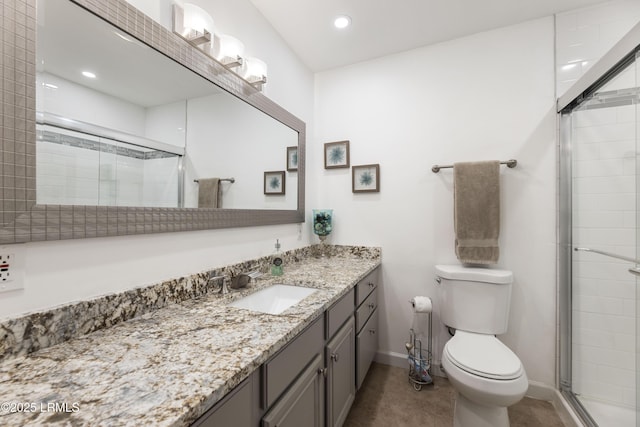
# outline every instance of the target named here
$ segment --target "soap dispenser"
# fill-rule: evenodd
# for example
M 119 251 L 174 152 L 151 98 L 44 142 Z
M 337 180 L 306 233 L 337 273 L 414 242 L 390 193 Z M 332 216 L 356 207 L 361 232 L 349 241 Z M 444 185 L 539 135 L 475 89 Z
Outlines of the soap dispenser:
M 280 250 L 281 245 L 277 239 L 275 246 L 275 252 L 272 258 L 271 267 L 271 276 L 281 276 L 283 273 L 283 261 L 282 256 Z

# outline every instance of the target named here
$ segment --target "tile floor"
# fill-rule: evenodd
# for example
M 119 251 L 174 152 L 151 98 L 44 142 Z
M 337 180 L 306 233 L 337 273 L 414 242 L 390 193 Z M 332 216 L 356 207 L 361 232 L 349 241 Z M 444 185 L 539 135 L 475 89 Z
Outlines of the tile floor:
M 455 392 L 445 378 L 436 377 L 433 385 L 426 386 L 420 391 L 415 391 L 407 376 L 407 370 L 382 364 L 373 363 L 365 381 L 355 400 L 344 426 L 351 427 L 445 427 L 454 425 L 452 419 L 454 406 Z M 511 427 L 564 427 L 552 404 L 548 402 L 527 398 L 509 408 Z

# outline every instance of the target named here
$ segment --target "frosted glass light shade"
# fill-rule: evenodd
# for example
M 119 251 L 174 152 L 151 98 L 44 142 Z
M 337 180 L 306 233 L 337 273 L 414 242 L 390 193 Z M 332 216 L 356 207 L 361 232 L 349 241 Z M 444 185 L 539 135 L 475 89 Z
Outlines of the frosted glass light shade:
M 257 58 L 253 57 L 246 57 L 244 63 L 242 76 L 250 82 L 259 81 L 267 76 L 267 64 L 263 61 Z
M 183 7 L 184 13 L 184 21 L 183 21 L 185 36 L 192 30 L 194 30 L 202 34 L 206 31 L 210 33 L 214 33 L 214 23 L 213 19 L 205 10 L 198 6 L 190 3 L 184 3 Z
M 218 39 L 217 51 L 215 55 L 215 58 L 223 62 L 227 58 L 235 60 L 239 57 L 243 57 L 245 48 L 243 43 L 236 38 L 225 34 L 215 35 Z

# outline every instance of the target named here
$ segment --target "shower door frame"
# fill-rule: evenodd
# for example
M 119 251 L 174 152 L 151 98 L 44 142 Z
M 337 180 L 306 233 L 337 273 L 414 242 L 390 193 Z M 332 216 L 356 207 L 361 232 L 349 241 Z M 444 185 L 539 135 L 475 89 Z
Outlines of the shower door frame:
M 573 150 L 572 131 L 572 114 L 575 108 L 630 64 L 636 60 L 636 55 L 640 56 L 640 22 L 576 82 L 557 102 L 558 122 L 558 173 L 557 204 L 558 208 L 557 253 L 558 266 L 557 264 L 558 302 L 557 310 L 558 330 L 558 343 L 557 386 L 561 393 L 587 427 L 597 427 L 597 424 L 576 396 L 572 388 L 572 253 L 573 246 L 572 237 L 572 154 Z M 636 403 L 636 415 L 639 407 Z M 637 393 L 636 402 L 640 398 Z M 637 379 L 640 372 L 636 372 Z

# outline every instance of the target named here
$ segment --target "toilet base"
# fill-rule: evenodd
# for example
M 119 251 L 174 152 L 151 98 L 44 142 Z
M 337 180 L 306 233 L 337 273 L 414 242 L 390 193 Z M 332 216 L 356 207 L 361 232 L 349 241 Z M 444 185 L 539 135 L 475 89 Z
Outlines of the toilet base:
M 455 403 L 454 418 L 454 427 L 510 427 L 507 408 L 497 406 L 491 407 L 478 404 L 466 398 L 458 392 Z

